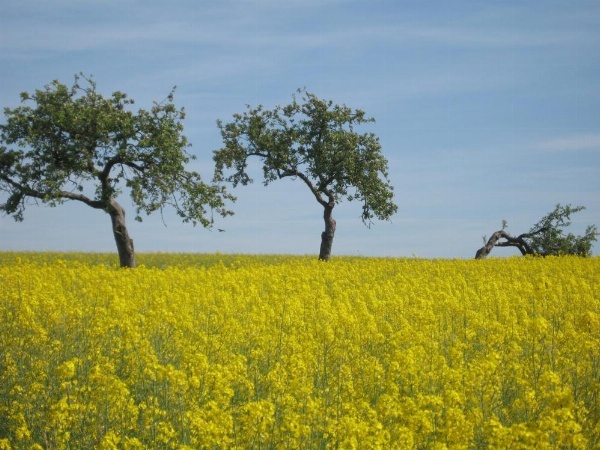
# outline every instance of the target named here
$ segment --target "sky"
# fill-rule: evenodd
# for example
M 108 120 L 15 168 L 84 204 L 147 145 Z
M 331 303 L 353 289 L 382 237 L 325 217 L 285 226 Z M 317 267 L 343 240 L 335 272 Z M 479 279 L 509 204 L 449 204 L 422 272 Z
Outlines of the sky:
M 289 104 L 296 89 L 304 88 L 321 98 L 364 111 L 376 121 L 358 130 L 377 134 L 388 164 L 398 211 L 390 221 L 376 222 L 368 229 L 360 220 L 361 204 L 344 201 L 334 209 L 337 226 L 332 255 L 441 258 L 472 258 L 479 247 L 506 219 L 509 234 L 525 233 L 558 203 L 585 206 L 586 210 L 574 215 L 571 231 L 582 234 L 588 224 L 600 225 L 600 7 L 599 1 L 509 0 L 502 1 L 468 0 L 172 0 L 0 0 L 0 107 L 18 107 L 21 91 L 32 92 L 56 80 L 70 86 L 76 73 L 92 76 L 104 97 L 120 90 L 135 100 L 135 108 L 148 109 L 177 86 L 174 103 L 186 109 L 185 134 L 197 159 L 189 166 L 209 182 L 213 174 L 213 151 L 223 146 L 216 120 L 229 121 L 249 105 L 268 108 Z M 263 187 L 259 172 L 252 185 L 228 188 L 237 198 L 231 218 L 216 217 L 213 231 L 181 223 L 170 209 L 134 222 L 134 210 L 125 194 L 118 199 L 128 212 L 128 228 L 137 252 L 161 252 L 318 254 L 323 223 L 321 207 L 300 180 L 282 180 Z M 10 217 L 0 217 L 0 251 L 116 251 L 108 215 L 79 203 L 66 203 L 55 208 L 30 204 L 21 223 Z M 515 248 L 496 248 L 493 256 L 519 255 Z

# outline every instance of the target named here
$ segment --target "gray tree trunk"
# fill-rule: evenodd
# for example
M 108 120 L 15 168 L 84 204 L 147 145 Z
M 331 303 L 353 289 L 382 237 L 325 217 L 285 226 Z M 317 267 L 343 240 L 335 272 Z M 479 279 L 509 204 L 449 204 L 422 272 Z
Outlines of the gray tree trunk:
M 495 246 L 498 240 L 508 234 L 503 231 L 495 231 L 484 246 L 482 247 L 476 252 L 475 259 L 485 259 L 491 252 Z
M 135 257 L 133 240 L 129 237 L 125 222 L 125 211 L 114 199 L 110 199 L 107 211 L 111 218 L 113 233 L 118 251 L 120 264 L 121 267 L 135 268 Z
M 525 240 L 526 237 L 530 237 L 544 230 L 543 229 L 532 233 L 524 234 L 514 237 L 502 230 L 494 232 L 485 245 L 476 252 L 475 259 L 485 259 L 493 249 L 495 247 L 517 247 L 523 256 L 529 254 L 533 254 L 533 251 L 529 245 Z M 497 242 L 502 238 L 506 240 L 502 242 Z
M 319 260 L 328 261 L 330 257 L 334 237 L 336 228 L 336 222 L 332 216 L 333 206 L 324 206 L 324 213 L 325 231 L 321 235 L 321 243 L 319 256 Z

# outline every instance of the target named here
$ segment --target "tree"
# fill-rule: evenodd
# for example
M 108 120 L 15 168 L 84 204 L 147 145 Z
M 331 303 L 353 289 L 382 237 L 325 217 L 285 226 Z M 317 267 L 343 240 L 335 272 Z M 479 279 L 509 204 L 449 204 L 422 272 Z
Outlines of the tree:
M 234 200 L 222 187 L 203 183 L 198 173 L 185 170 L 184 166 L 195 158 L 185 150 L 189 146 L 183 132 L 184 109 L 177 109 L 173 103 L 173 90 L 162 103 L 154 103 L 150 111 L 141 109 L 134 113 L 128 109 L 134 102 L 121 92 L 114 92 L 110 98 L 105 98 L 96 91 L 96 84 L 90 77 L 76 76 L 71 88 L 55 81 L 32 94 L 21 93 L 22 106 L 13 109 L 5 108 L 6 124 L 0 124 L 0 190 L 7 192 L 7 199 L 0 206 L 1 211 L 21 222 L 28 199 L 54 206 L 72 199 L 109 214 L 121 267 L 135 267 L 134 245 L 125 225 L 125 211 L 116 199 L 122 187 L 126 187 L 136 208 L 136 220 L 141 221 L 141 213 L 151 214 L 167 205 L 172 206 L 183 221 L 210 227 L 213 221 L 207 217 L 208 209 L 224 216 L 231 213 L 224 208 L 224 200 Z
M 301 180 L 324 210 L 325 229 L 321 236 L 319 259 L 326 261 L 330 257 L 336 226 L 332 213 L 335 206 L 344 198 L 350 201 L 356 200 L 362 202 L 362 221 L 369 227 L 375 217 L 381 220 L 388 220 L 398 210 L 393 201 L 393 187 L 388 183 L 387 161 L 383 156 L 378 138 L 372 133 L 360 134 L 354 131 L 354 126 L 375 121 L 363 112 L 320 99 L 305 90 L 297 90 L 302 95 L 300 104 L 294 94 L 292 103 L 284 107 L 278 106 L 272 110 L 265 110 L 261 105 L 254 109 L 247 105 L 247 111 L 242 114 L 235 114 L 232 122 L 225 124 L 218 121 L 225 147 L 214 152 L 215 168 L 214 182 L 229 181 L 235 186 L 252 182 L 247 170 L 249 157 L 257 157 L 262 164 L 265 185 L 279 179 L 288 177 Z M 234 170 L 229 176 L 225 176 L 225 170 Z
M 489 240 L 476 253 L 475 259 L 483 259 L 488 256 L 494 247 L 517 247 L 522 255 L 533 255 L 542 256 L 575 255 L 587 257 L 591 255 L 592 243 L 597 240 L 598 231 L 595 225 L 587 226 L 584 236 L 576 236 L 571 233 L 564 234 L 563 229 L 571 225 L 570 215 L 586 209 L 582 206 L 572 207 L 568 205 L 564 206 L 557 204 L 554 210 L 546 215 L 531 228 L 529 232 L 513 237 L 505 231 L 507 224 L 504 220 L 502 229 L 493 233 Z

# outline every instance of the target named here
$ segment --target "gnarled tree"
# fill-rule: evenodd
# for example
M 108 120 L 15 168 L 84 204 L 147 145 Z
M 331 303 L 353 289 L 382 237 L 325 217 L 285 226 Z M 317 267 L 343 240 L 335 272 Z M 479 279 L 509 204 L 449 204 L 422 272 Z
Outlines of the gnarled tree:
M 574 207 L 568 205 L 564 206 L 557 204 L 554 210 L 545 216 L 531 228 L 529 232 L 516 236 L 512 236 L 505 231 L 506 225 L 505 220 L 501 230 L 494 232 L 485 245 L 476 252 L 475 259 L 483 259 L 488 256 L 494 247 L 517 247 L 522 255 L 550 256 L 567 255 L 590 256 L 593 242 L 597 240 L 598 231 L 595 225 L 587 226 L 584 236 L 576 236 L 571 233 L 565 234 L 563 229 L 571 225 L 570 215 L 586 209 L 582 206 Z
M 368 227 L 374 218 L 387 221 L 398 210 L 393 201 L 393 188 L 388 182 L 387 161 L 381 153 L 381 148 L 378 138 L 372 133 L 360 134 L 354 131 L 354 126 L 372 122 L 373 118 L 366 118 L 364 112 L 323 100 L 305 90 L 297 90 L 301 97 L 300 103 L 294 95 L 291 104 L 265 111 L 262 106 L 250 108 L 242 114 L 235 114 L 232 123 L 218 122 L 225 146 L 214 152 L 215 168 L 215 182 L 230 181 L 234 186 L 253 182 L 247 171 L 249 157 L 261 160 L 265 186 L 278 179 L 289 177 L 301 180 L 324 210 L 325 229 L 321 236 L 319 259 L 327 261 L 330 257 L 336 226 L 332 213 L 335 205 L 345 198 L 350 201 L 356 200 L 362 202 L 362 220 Z M 234 170 L 230 175 L 224 176 L 227 169 Z
M 135 113 L 129 109 L 133 102 L 124 93 L 114 92 L 110 98 L 105 98 L 96 91 L 96 84 L 91 78 L 76 76 L 72 88 L 55 81 L 32 94 L 21 93 L 22 103 L 34 103 L 13 109 L 5 108 L 6 124 L 0 124 L 0 189 L 7 194 L 0 206 L 0 210 L 22 222 L 27 198 L 54 206 L 69 200 L 73 200 L 103 211 L 110 216 L 121 267 L 135 267 L 135 259 L 133 241 L 127 231 L 124 209 L 116 200 L 121 188 L 126 187 L 136 208 L 136 220 L 141 221 L 141 212 L 149 214 L 171 204 L 183 221 L 210 227 L 213 219 L 208 218 L 208 210 L 215 211 L 224 216 L 231 213 L 224 208 L 224 200 L 233 199 L 222 187 L 203 183 L 198 173 L 186 170 L 184 166 L 195 158 L 185 150 L 189 146 L 183 133 L 184 111 L 173 104 L 173 92 L 161 103 L 155 103 L 150 111 L 141 109 Z

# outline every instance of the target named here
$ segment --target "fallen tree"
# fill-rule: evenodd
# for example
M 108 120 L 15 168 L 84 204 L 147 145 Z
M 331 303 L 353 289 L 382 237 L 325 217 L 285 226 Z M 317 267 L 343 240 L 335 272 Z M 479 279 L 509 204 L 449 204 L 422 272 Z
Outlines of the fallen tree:
M 494 232 L 488 240 L 484 239 L 484 246 L 477 251 L 475 257 L 477 259 L 484 259 L 490 254 L 494 247 L 517 247 L 523 256 L 528 255 L 546 256 L 553 255 L 574 255 L 586 257 L 591 255 L 592 243 L 597 240 L 598 231 L 595 225 L 587 226 L 584 236 L 577 236 L 571 233 L 565 234 L 563 229 L 571 225 L 570 215 L 585 209 L 583 206 L 573 207 L 569 205 L 564 206 L 557 204 L 554 210 L 545 216 L 528 231 L 515 237 L 506 232 L 507 222 L 503 221 L 502 229 Z

